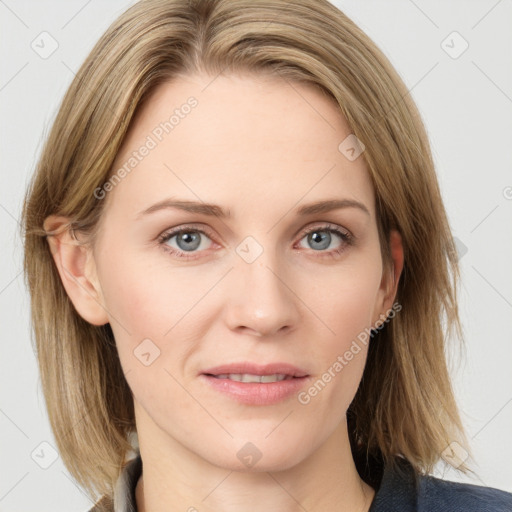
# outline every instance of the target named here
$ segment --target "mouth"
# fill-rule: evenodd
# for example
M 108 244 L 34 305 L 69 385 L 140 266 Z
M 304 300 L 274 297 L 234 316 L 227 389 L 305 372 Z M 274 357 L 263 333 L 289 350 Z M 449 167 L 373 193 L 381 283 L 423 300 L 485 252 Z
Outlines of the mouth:
M 304 370 L 286 363 L 276 363 L 264 365 L 258 365 L 247 362 L 218 366 L 201 372 L 200 377 L 208 383 L 211 388 L 240 403 L 252 405 L 268 405 L 277 403 L 286 399 L 300 390 L 309 379 L 310 375 Z

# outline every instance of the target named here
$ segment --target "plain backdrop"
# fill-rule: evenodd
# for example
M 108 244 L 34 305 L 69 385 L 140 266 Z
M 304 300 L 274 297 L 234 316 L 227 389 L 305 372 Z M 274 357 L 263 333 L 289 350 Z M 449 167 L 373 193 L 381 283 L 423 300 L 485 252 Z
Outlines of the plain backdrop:
M 346 0 L 334 2 L 378 44 L 401 74 L 419 108 L 429 133 L 443 196 L 459 251 L 463 281 L 460 296 L 461 314 L 467 342 L 467 353 L 449 359 L 456 394 L 474 453 L 477 479 L 464 476 L 451 467 L 439 464 L 434 475 L 454 480 L 512 490 L 512 295 L 512 2 L 508 0 L 453 1 L 439 0 L 397 0 L 377 1 Z M 50 125 L 66 89 L 95 42 L 113 20 L 133 2 L 122 0 L 69 0 L 54 1 L 1 0 L 0 5 L 1 68 L 0 83 L 1 122 L 0 127 L 1 174 L 0 193 L 1 258 L 0 275 L 1 353 L 0 421 L 1 441 L 0 474 L 0 512 L 36 511 L 86 511 L 92 504 L 73 481 L 55 450 L 55 441 L 49 427 L 32 345 L 29 318 L 29 298 L 22 276 L 22 248 L 18 224 L 24 193 Z

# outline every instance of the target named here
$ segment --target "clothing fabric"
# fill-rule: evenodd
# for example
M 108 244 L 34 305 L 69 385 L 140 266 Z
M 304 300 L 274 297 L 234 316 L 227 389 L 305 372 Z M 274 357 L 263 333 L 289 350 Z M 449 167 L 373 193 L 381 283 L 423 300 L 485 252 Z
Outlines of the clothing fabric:
M 397 457 L 397 468 L 393 469 L 389 466 L 385 467 L 381 478 L 370 507 L 369 512 L 512 512 L 512 493 L 494 488 L 443 480 L 439 478 L 427 475 L 419 475 L 408 461 L 401 457 Z M 135 490 L 138 480 L 142 473 L 142 462 L 139 453 L 124 468 L 116 484 L 114 491 L 114 512 L 137 512 L 135 496 Z M 101 501 L 88 512 L 98 512 L 102 510 Z

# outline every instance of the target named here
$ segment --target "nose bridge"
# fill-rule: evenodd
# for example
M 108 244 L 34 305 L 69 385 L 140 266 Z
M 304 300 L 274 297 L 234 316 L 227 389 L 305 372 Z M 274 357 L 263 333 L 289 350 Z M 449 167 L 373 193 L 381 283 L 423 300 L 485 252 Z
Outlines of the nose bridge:
M 236 248 L 235 269 L 232 277 L 236 283 L 235 290 L 231 300 L 229 319 L 232 328 L 238 328 L 245 327 L 262 335 L 274 333 L 286 326 L 290 328 L 295 325 L 299 317 L 294 295 L 288 287 L 286 281 L 285 263 L 274 248 L 268 245 L 271 237 L 267 237 L 267 247 L 252 236 L 247 236 Z

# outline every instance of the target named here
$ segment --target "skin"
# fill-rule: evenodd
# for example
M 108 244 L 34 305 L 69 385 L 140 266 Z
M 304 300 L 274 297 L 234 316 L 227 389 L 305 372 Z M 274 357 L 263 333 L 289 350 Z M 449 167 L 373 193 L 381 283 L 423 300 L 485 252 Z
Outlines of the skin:
M 160 86 L 137 116 L 113 167 L 119 169 L 159 123 L 193 95 L 199 103 L 109 194 L 95 247 L 79 246 L 68 233 L 48 239 L 66 291 L 80 315 L 94 325 L 111 323 L 124 372 L 133 394 L 140 450 L 144 468 L 137 486 L 137 506 L 140 511 L 200 510 L 205 511 L 363 511 L 369 508 L 375 491 L 359 478 L 350 450 L 345 414 L 361 380 L 367 353 L 367 345 L 305 406 L 294 395 L 274 405 L 243 405 L 211 388 L 197 376 L 202 369 L 234 361 L 287 362 L 307 370 L 313 383 L 349 348 L 358 335 L 388 313 L 393 303 L 404 261 L 400 234 L 391 233 L 393 268 L 383 269 L 377 228 L 374 191 L 363 156 L 351 162 L 337 147 L 352 132 L 336 105 L 316 88 L 260 75 L 237 74 L 215 78 L 204 75 L 184 76 Z M 158 243 L 158 236 L 175 227 L 190 227 L 208 230 L 193 253 L 190 261 L 168 253 Z M 227 220 L 168 208 L 137 219 L 137 213 L 170 196 L 180 199 L 218 204 L 232 213 Z M 344 198 L 363 202 L 369 213 L 353 206 L 300 218 L 295 209 L 312 202 Z M 249 264 L 235 250 L 248 235 L 255 239 L 264 252 Z M 146 337 L 160 349 L 160 355 L 147 367 L 133 353 Z M 252 468 L 243 464 L 236 454 L 249 441 L 263 456 Z M 307 237 L 303 230 L 315 226 L 331 240 L 327 248 Z M 323 227 L 326 223 L 353 235 L 353 245 Z M 44 226 L 53 230 L 69 219 L 51 215 Z M 179 252 L 177 236 L 165 243 Z

